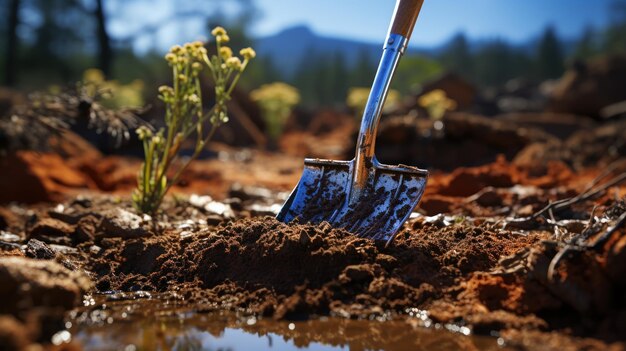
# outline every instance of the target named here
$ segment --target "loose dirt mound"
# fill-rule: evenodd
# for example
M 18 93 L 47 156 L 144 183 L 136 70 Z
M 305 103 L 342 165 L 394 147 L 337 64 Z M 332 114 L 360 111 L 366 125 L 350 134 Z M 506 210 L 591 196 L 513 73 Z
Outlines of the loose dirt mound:
M 278 317 L 303 318 L 311 314 L 337 314 L 362 315 L 393 310 L 399 312 L 422 303 L 442 289 L 454 285 L 455 279 L 476 271 L 487 270 L 495 266 L 501 254 L 509 254 L 533 242 L 534 238 L 518 238 L 510 234 L 498 234 L 483 227 L 471 227 L 461 224 L 442 229 L 429 225 L 421 226 L 417 224 L 412 235 L 407 232 L 401 235 L 388 247 L 323 224 L 318 226 L 297 224 L 287 225 L 269 217 L 232 222 L 181 241 L 177 232 L 149 239 L 137 239 L 111 245 L 91 264 L 100 277 L 98 287 L 102 290 L 116 289 L 131 290 L 135 289 L 166 290 L 178 285 L 189 283 L 205 289 L 217 289 L 225 293 L 235 286 L 244 288 L 254 294 L 258 289 L 268 290 L 268 298 L 275 299 L 278 304 L 275 308 L 262 303 L 249 307 L 265 314 L 274 314 Z

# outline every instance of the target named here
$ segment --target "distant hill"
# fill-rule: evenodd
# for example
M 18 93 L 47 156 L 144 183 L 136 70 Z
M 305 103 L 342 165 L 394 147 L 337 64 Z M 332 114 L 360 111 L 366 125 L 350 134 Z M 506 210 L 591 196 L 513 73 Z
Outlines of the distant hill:
M 255 48 L 260 57 L 269 57 L 274 62 L 280 62 L 280 70 L 288 75 L 293 74 L 300 65 L 307 60 L 314 60 L 321 56 L 340 55 L 348 66 L 354 65 L 361 56 L 366 55 L 372 63 L 378 63 L 382 50 L 382 43 L 371 43 L 318 35 L 306 26 L 295 26 L 284 30 L 274 35 L 256 39 Z M 411 51 L 428 53 L 434 51 L 429 49 L 419 50 L 411 49 Z
M 280 62 L 280 71 L 290 77 L 306 60 L 312 62 L 320 57 L 334 55 L 341 55 L 349 67 L 353 66 L 362 55 L 366 55 L 372 64 L 377 64 L 381 54 L 382 43 L 373 43 L 319 35 L 306 26 L 302 25 L 287 28 L 276 34 L 266 37 L 258 38 L 254 44 L 259 57 L 268 57 L 274 62 Z M 409 47 L 409 53 L 420 53 L 434 57 L 445 49 L 450 42 L 445 42 L 440 45 L 431 47 Z M 510 45 L 530 54 L 534 53 L 539 38 L 533 38 L 525 42 Z M 493 41 L 486 39 L 470 39 L 468 43 L 471 51 L 476 51 Z M 566 54 L 572 53 L 574 40 L 562 40 L 563 48 Z

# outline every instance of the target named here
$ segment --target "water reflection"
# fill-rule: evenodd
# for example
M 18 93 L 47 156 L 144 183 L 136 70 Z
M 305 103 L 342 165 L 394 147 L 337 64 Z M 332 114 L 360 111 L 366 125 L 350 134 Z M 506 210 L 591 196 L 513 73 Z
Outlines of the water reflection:
M 220 311 L 194 312 L 181 308 L 181 303 L 173 296 L 159 296 L 139 299 L 119 297 L 112 299 L 96 298 L 98 302 L 73 313 L 69 319 L 70 331 L 75 339 L 88 350 L 234 350 L 430 350 L 502 350 L 493 338 L 466 336 L 444 330 L 428 329 L 418 326 L 417 320 L 384 322 L 331 318 L 294 322 L 246 317 L 230 312 Z

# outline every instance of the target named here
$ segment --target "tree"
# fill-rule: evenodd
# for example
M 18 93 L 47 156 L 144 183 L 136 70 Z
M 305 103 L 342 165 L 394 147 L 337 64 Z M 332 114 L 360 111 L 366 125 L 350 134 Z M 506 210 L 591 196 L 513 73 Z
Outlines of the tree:
M 578 41 L 574 53 L 574 58 L 579 59 L 587 59 L 598 53 L 597 33 L 592 26 L 587 27 Z
M 371 86 L 372 82 L 373 82 L 376 70 L 376 66 L 372 62 L 370 55 L 367 49 L 363 48 L 360 52 L 358 58 L 350 76 L 350 85 L 353 87 L 362 87 Z
M 539 43 L 536 60 L 537 74 L 537 78 L 541 80 L 558 78 L 564 73 L 564 57 L 562 51 L 561 44 L 553 27 L 547 27 Z
M 106 77 L 110 77 L 112 68 L 113 52 L 111 46 L 111 40 L 107 30 L 106 18 L 103 3 L 104 0 L 95 0 L 96 4 L 94 13 L 97 25 L 97 34 L 96 34 L 98 41 L 98 66 Z
M 462 75 L 467 79 L 471 78 L 473 75 L 474 66 L 473 59 L 466 36 L 462 33 L 458 33 L 451 41 L 444 50 L 440 57 L 440 60 L 446 68 Z
M 603 48 L 606 52 L 613 53 L 623 52 L 626 51 L 626 0 L 614 0 L 611 5 L 611 14 L 612 14 L 609 26 L 605 33 Z
M 349 72 L 346 66 L 345 59 L 341 52 L 337 52 L 333 55 L 332 62 L 331 84 L 328 88 L 332 93 L 331 101 L 334 103 L 344 103 L 349 87 Z
M 533 63 L 532 59 L 521 49 L 512 47 L 502 40 L 496 40 L 486 44 L 476 52 L 474 58 L 475 66 L 473 81 L 480 86 L 499 87 L 511 79 L 522 76 L 527 76 L 532 73 Z
M 19 43 L 17 33 L 17 28 L 19 24 L 20 0 L 10 0 L 6 35 L 5 58 L 4 67 L 5 71 L 4 80 L 4 84 L 8 86 L 13 86 L 16 84 L 17 74 L 16 76 L 17 68 L 17 59 L 19 47 Z
M 302 105 L 310 107 L 316 105 L 315 86 L 315 77 L 312 68 L 317 56 L 313 47 L 310 47 L 302 57 L 298 65 L 290 83 L 291 83 L 299 89 L 302 101 Z

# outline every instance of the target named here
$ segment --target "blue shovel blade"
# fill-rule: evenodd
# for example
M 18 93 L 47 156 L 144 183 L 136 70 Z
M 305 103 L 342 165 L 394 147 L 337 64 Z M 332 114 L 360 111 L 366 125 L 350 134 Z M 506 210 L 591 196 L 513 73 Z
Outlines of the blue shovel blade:
M 404 165 L 392 166 L 375 163 L 369 171 L 370 181 L 368 187 L 355 198 L 347 201 L 351 187 L 351 172 L 354 161 L 342 161 L 306 159 L 302 177 L 277 216 L 278 220 L 287 223 L 297 218 L 300 222 L 319 223 L 326 221 L 335 227 L 343 228 L 359 236 L 371 238 L 377 240 L 391 241 L 416 207 L 424 192 L 428 175 L 427 171 Z

